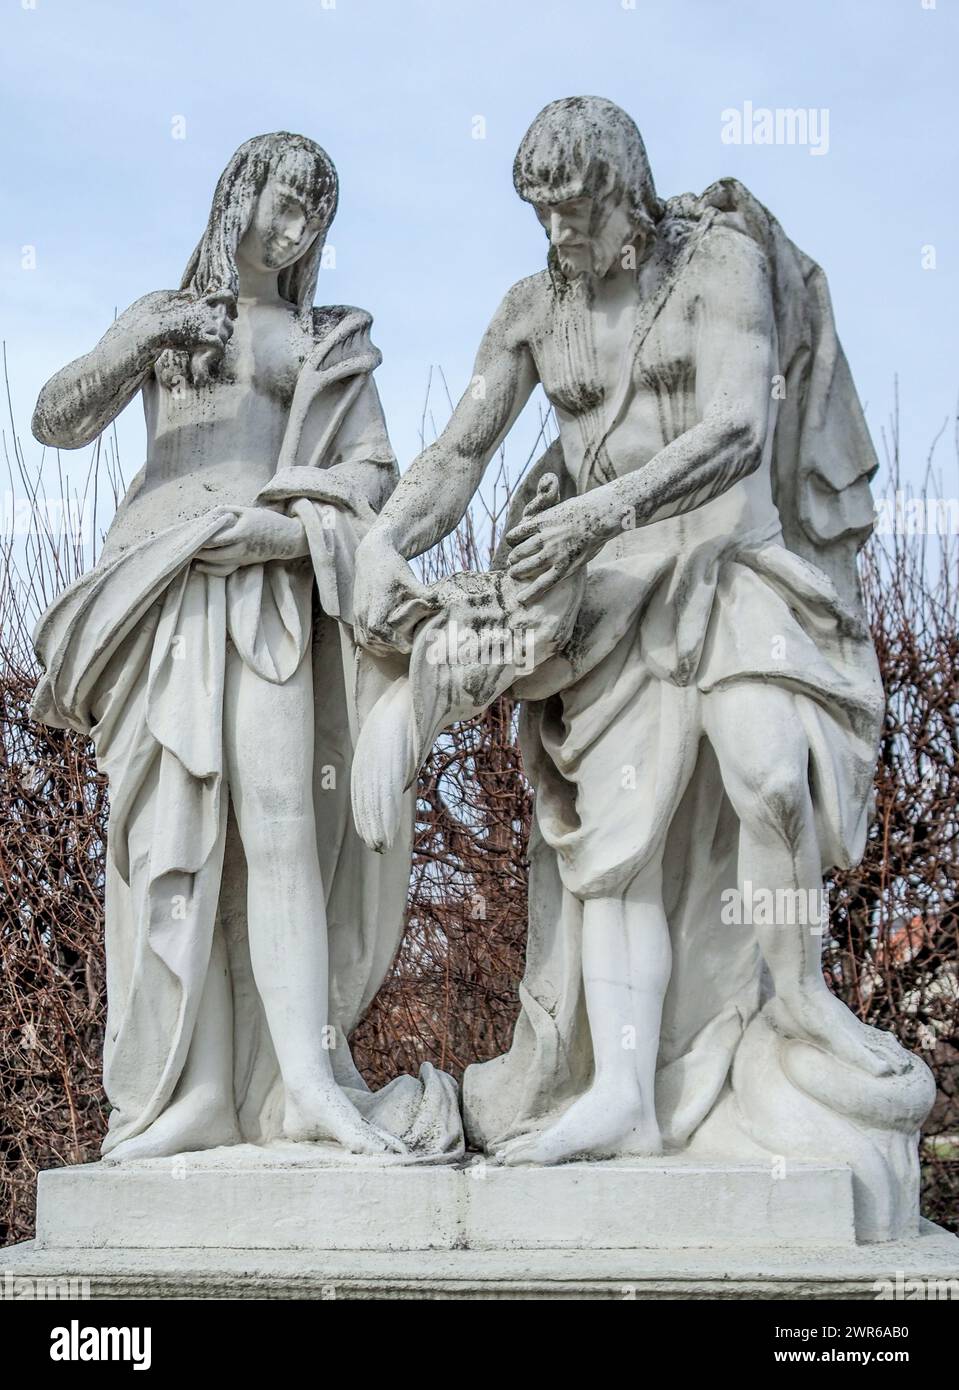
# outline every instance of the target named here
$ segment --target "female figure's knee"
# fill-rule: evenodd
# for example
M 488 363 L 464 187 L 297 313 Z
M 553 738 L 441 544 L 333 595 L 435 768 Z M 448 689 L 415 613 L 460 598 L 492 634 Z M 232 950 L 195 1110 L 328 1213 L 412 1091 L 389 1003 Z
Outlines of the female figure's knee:
M 311 862 L 317 853 L 316 828 L 312 810 L 282 815 L 251 813 L 247 807 L 240 821 L 240 835 L 248 868 L 251 872 L 272 873 L 287 871 L 297 877 L 302 876 L 302 866 Z
M 254 768 L 239 766 L 231 769 L 231 791 L 237 804 L 238 818 L 253 824 L 257 823 L 268 824 L 275 821 L 291 821 L 312 813 L 313 793 L 311 777 L 301 768 L 285 768 L 265 756 L 262 764 Z
M 624 896 L 631 906 L 648 909 L 661 910 L 663 898 L 663 876 L 661 859 L 657 858 L 654 862 L 647 865 L 630 881 Z

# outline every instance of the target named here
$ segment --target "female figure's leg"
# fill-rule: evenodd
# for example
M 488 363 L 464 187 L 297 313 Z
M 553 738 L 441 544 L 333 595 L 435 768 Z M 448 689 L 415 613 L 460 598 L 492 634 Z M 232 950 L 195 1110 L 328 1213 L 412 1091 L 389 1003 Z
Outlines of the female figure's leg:
M 224 704 L 224 753 L 229 787 L 248 870 L 247 915 L 251 964 L 275 1049 L 286 1094 L 284 1129 L 289 1138 L 300 1140 L 333 1139 L 356 1153 L 403 1152 L 403 1144 L 364 1120 L 333 1079 L 330 1053 L 328 954 L 324 890 L 319 867 L 313 799 L 314 710 L 312 664 L 308 651 L 295 675 L 283 684 L 269 683 L 250 670 L 228 642 Z
M 211 945 L 187 1054 L 174 1090 L 166 1106 L 145 1129 L 107 1150 L 106 1161 L 169 1156 L 233 1144 L 240 1141 L 234 1094 L 233 1059 L 233 1002 L 226 948 L 219 921 L 213 922 Z M 171 876 L 151 886 L 151 859 L 156 837 L 157 817 L 165 813 L 158 805 L 159 757 L 142 785 L 129 814 L 126 829 L 131 871 L 129 887 L 121 883 L 115 871 L 107 872 L 108 927 L 107 936 L 108 964 L 118 942 L 111 935 L 111 922 L 126 937 L 138 920 L 144 933 L 150 913 L 151 888 L 171 905 L 191 898 L 190 876 Z M 119 975 L 107 981 L 112 1005 L 120 1012 L 131 1008 L 135 991 L 141 995 L 137 1008 L 142 1018 L 150 1018 L 145 1035 L 158 1050 L 165 1045 L 154 1023 L 156 1003 L 137 971 L 138 945 L 125 940 L 120 949 Z M 155 1073 L 156 1057 L 132 1054 L 126 1043 L 126 1067 L 138 1066 L 146 1076 Z M 196 929 L 195 922 L 185 919 L 177 925 L 185 934 Z M 147 960 L 155 959 L 147 944 L 142 953 Z M 112 968 L 117 972 L 117 956 L 112 957 Z

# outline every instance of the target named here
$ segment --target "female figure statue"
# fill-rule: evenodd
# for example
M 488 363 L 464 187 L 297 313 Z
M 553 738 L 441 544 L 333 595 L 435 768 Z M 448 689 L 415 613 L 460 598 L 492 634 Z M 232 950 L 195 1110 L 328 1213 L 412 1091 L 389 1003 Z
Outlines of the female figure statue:
M 406 844 L 384 859 L 365 850 L 352 830 L 348 803 L 354 651 L 351 639 L 352 552 L 395 483 L 396 469 L 371 373 L 381 358 L 369 340 L 370 316 L 357 309 L 312 307 L 324 239 L 337 205 L 337 172 L 322 148 L 304 137 L 282 133 L 252 138 L 235 153 L 217 184 L 209 221 L 177 292 L 149 293 L 122 314 L 91 352 L 57 373 L 40 394 L 32 429 L 42 443 L 73 449 L 90 442 L 138 392 L 143 396 L 148 438 L 147 461 L 123 498 L 95 568 L 59 597 L 40 620 L 35 641 L 45 671 L 34 701 L 38 719 L 91 734 L 112 794 L 105 907 L 109 1011 L 103 1071 L 113 1112 L 103 1152 L 116 1159 L 172 1154 L 246 1141 L 330 1140 L 358 1154 L 448 1153 L 462 1145 L 453 1082 L 428 1068 L 372 1094 L 354 1067 L 345 1039 L 389 969 L 401 932 L 409 859 Z

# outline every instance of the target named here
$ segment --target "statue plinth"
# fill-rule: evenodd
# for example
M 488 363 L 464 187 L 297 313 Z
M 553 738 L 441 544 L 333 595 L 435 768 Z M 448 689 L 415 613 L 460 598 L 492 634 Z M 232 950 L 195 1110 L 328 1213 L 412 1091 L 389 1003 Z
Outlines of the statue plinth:
M 847 1166 L 808 1162 L 785 1163 L 780 1171 L 763 1164 L 696 1162 L 671 1157 L 568 1164 L 553 1168 L 499 1167 L 480 1161 L 457 1167 L 337 1160 L 334 1146 L 278 1145 L 273 1150 L 241 1146 L 177 1158 L 56 1169 L 40 1174 L 36 1241 L 5 1252 L 4 1267 L 17 1276 L 87 1278 L 93 1297 L 212 1297 L 534 1296 L 643 1297 L 875 1297 L 877 1279 L 959 1279 L 959 1240 L 925 1221 L 910 1240 L 876 1243 L 857 1240 L 855 1181 Z

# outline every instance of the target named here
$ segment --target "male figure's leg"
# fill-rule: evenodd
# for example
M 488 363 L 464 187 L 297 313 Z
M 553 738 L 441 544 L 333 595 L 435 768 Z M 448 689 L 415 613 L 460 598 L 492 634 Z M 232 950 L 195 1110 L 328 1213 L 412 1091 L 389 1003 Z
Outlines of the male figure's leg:
M 756 681 L 744 681 L 703 696 L 703 725 L 717 756 L 725 790 L 740 821 L 739 880 L 741 893 L 749 883 L 754 894 L 762 890 L 794 904 L 822 905 L 821 859 L 809 781 L 809 747 L 795 704 L 798 697 L 780 687 Z M 754 929 L 777 994 L 768 1015 L 783 1032 L 814 1042 L 845 1061 L 877 1075 L 891 1070 L 891 1063 L 874 1036 L 828 989 L 821 969 L 821 953 L 825 922 L 818 921 L 815 911 L 805 913 L 807 920 L 758 923 Z
M 584 903 L 583 938 L 583 978 L 595 1063 L 594 1088 L 608 1099 L 614 1113 L 629 1121 L 631 1147 L 643 1152 L 657 1152 L 662 1146 L 655 1113 L 655 1079 L 663 1006 L 672 964 L 669 928 L 662 900 L 662 867 L 659 858 L 630 883 L 621 896 L 590 899 Z
M 662 869 L 658 858 L 616 897 L 590 898 L 583 903 L 582 968 L 586 1005 L 594 1057 L 594 1077 L 590 1086 L 548 1130 L 509 1142 L 501 1153 L 506 1162 L 556 1163 L 580 1155 L 597 1156 L 628 1153 L 649 1154 L 660 1152 L 662 1143 L 655 1112 L 655 1078 L 663 1004 L 672 964 L 669 930 L 662 901 Z

